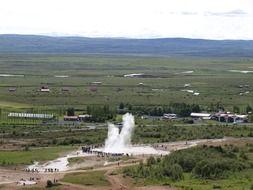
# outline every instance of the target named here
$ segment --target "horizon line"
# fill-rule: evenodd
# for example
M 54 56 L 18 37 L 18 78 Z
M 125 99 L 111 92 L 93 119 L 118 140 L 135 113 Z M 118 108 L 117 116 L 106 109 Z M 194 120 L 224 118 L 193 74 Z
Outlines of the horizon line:
M 123 37 L 107 36 L 89 36 L 74 34 L 33 34 L 25 33 L 27 34 L 17 33 L 0 33 L 0 36 L 7 35 L 12 36 L 16 35 L 17 36 L 39 36 L 44 37 L 63 38 L 80 38 L 99 39 L 109 39 L 136 40 L 147 40 L 172 39 L 182 39 L 201 40 L 220 41 L 253 41 L 253 38 L 239 38 L 235 39 L 229 38 L 221 38 L 223 39 L 217 38 L 207 38 L 195 37 L 197 38 L 192 37 L 188 37 L 172 36 L 165 37 L 161 36 L 153 37 L 127 37 L 121 36 Z

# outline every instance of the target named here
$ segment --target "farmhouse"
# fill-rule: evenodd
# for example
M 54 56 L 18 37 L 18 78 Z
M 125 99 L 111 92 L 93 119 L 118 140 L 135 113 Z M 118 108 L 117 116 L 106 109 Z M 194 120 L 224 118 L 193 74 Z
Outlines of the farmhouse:
M 78 115 L 79 120 L 82 121 L 86 121 L 93 116 L 89 115 L 90 114 L 84 114 L 82 115 Z
M 132 74 L 125 74 L 124 77 L 129 77 L 133 78 L 136 77 L 134 78 L 142 77 L 145 75 L 142 73 L 134 73 Z
M 248 115 L 243 115 L 235 114 L 227 113 L 219 112 L 212 116 L 212 119 L 216 120 L 220 122 L 235 123 L 247 123 L 248 121 Z
M 93 116 L 86 114 L 82 114 L 84 115 L 72 116 L 66 116 L 68 115 L 64 116 L 64 121 L 86 121 Z
M 103 82 L 99 82 L 96 81 L 91 83 L 93 85 L 101 85 L 102 83 Z
M 64 121 L 79 121 L 79 120 L 78 116 L 64 116 Z
M 50 89 L 42 89 L 39 91 L 44 92 L 50 92 Z
M 16 92 L 16 88 L 12 87 L 13 88 L 9 88 L 9 92 Z
M 166 113 L 163 115 L 163 119 L 176 119 L 177 118 L 177 114 L 171 113 Z
M 42 86 L 40 90 L 40 92 L 50 92 L 50 88 L 49 90 L 48 86 Z

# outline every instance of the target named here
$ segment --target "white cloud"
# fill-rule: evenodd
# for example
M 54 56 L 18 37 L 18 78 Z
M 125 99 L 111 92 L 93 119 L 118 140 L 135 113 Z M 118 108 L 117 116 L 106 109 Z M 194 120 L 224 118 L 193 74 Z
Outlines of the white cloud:
M 138 38 L 161 37 L 182 37 L 201 38 L 224 39 L 253 39 L 253 0 L 154 0 L 21 0 L 0 0 L 0 33 L 40 34 L 44 34 L 77 35 L 94 37 L 98 36 L 113 37 L 134 37 Z
M 245 16 L 248 14 L 244 11 L 239 9 L 235 10 L 233 10 L 225 12 L 206 12 L 206 14 L 204 15 L 211 16 L 226 16 L 230 17 L 235 16 Z

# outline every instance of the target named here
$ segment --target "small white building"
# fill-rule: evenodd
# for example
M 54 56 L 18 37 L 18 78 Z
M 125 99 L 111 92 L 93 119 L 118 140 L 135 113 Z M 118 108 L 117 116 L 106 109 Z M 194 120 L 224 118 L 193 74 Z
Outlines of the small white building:
M 45 92 L 49 93 L 50 91 L 50 89 L 46 88 L 42 88 L 41 87 L 40 92 Z
M 168 113 L 163 115 L 163 119 L 176 119 L 177 118 L 177 114 L 172 113 Z
M 207 120 L 211 119 L 211 114 L 207 113 L 192 113 L 189 115 L 193 118 L 197 118 Z
M 192 85 L 190 84 L 184 84 L 184 87 L 190 87 Z
M 124 77 L 133 77 L 131 78 L 138 77 L 142 77 L 145 75 L 142 73 L 133 73 L 131 74 L 125 74 Z
M 84 114 L 82 115 L 78 115 L 79 120 L 81 121 L 85 121 L 92 117 L 92 116 L 88 114 Z
M 93 85 L 101 85 L 102 83 L 103 82 L 96 81 L 91 83 Z
M 68 115 L 64 116 L 64 121 L 79 121 L 79 120 L 78 116 L 66 116 Z

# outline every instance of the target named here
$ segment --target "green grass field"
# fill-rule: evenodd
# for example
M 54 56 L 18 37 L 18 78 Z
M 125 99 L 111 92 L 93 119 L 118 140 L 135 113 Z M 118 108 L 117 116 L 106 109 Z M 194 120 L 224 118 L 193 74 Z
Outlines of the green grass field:
M 44 109 L 65 109 L 71 106 L 82 109 L 85 109 L 87 105 L 103 104 L 117 105 L 121 102 L 128 103 L 138 106 L 167 105 L 174 102 L 178 102 L 195 103 L 206 106 L 219 102 L 229 109 L 234 105 L 244 108 L 248 104 L 252 106 L 253 76 L 252 72 L 247 74 L 230 72 L 228 70 L 251 70 L 253 60 L 249 58 L 218 58 L 166 57 L 103 55 L 35 55 L 5 55 L 0 57 L 0 70 L 2 74 L 21 74 L 25 77 L 0 77 L 0 107 L 17 109 L 30 107 Z M 130 73 L 143 73 L 155 76 L 147 78 L 126 78 L 122 75 Z M 184 89 L 184 84 L 191 84 L 190 89 L 201 94 L 195 97 L 191 93 L 180 91 Z M 48 85 L 51 91 L 50 93 L 42 93 L 38 91 L 42 85 Z M 90 90 L 92 82 L 102 82 L 102 84 L 96 86 L 96 92 Z M 16 92 L 8 92 L 9 87 L 17 87 Z M 56 78 L 55 75 L 65 75 L 70 77 L 64 78 Z M 68 87 L 69 91 L 65 92 L 61 91 L 63 87 Z M 182 73 L 186 71 L 193 71 L 193 73 Z M 138 83 L 143 83 L 143 86 L 139 86 Z
M 75 150 L 75 147 L 67 146 L 59 146 L 57 147 L 41 148 L 29 150 L 30 151 L 0 151 L 0 164 L 3 166 L 13 165 L 26 164 L 30 164 L 34 161 L 46 161 L 55 159 L 64 153 Z
M 241 172 L 237 172 L 233 175 L 226 179 L 212 180 L 200 179 L 192 178 L 190 174 L 185 172 L 184 176 L 184 180 L 179 181 L 177 182 L 170 180 L 166 179 L 166 180 L 163 179 L 159 180 L 149 179 L 145 180 L 141 179 L 135 179 L 133 183 L 137 186 L 141 186 L 152 185 L 156 184 L 164 186 L 170 186 L 175 187 L 180 189 L 191 190 L 211 190 L 215 189 L 230 190 L 250 190 L 253 184 L 252 176 L 253 174 L 253 169 Z
M 64 177 L 61 181 L 74 184 L 87 185 L 94 186 L 109 186 L 110 184 L 106 179 L 104 175 L 106 171 L 95 171 L 93 172 L 78 173 L 66 174 Z
M 248 171 L 239 172 L 235 174 L 227 179 L 215 180 L 207 180 L 193 179 L 187 174 L 186 173 L 185 178 L 186 179 L 181 182 L 176 183 L 172 183 L 174 186 L 183 188 L 187 189 L 198 190 L 211 190 L 215 189 L 230 190 L 244 190 L 248 189 L 250 190 L 253 184 L 252 176 L 253 174 L 253 170 L 246 170 Z

